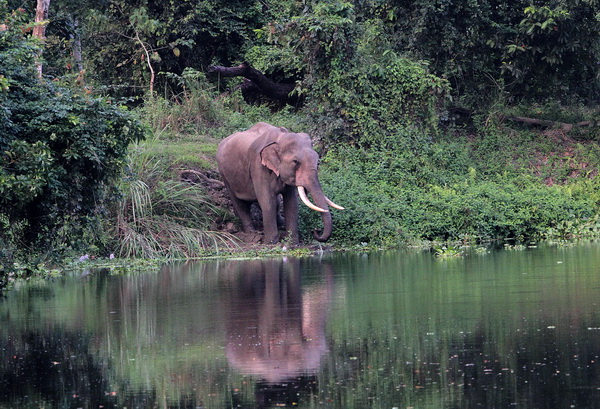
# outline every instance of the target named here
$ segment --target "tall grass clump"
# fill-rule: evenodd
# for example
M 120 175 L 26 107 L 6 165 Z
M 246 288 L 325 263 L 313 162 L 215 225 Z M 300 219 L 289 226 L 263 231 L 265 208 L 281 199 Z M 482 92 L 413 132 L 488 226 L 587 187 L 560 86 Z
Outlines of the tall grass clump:
M 215 89 L 208 81 L 203 73 L 186 67 L 181 75 L 166 73 L 170 81 L 178 91 L 169 96 L 160 97 L 155 95 L 148 96 L 140 113 L 146 123 L 153 129 L 173 138 L 187 134 L 203 134 L 209 129 L 221 126 L 224 121 L 224 109 Z
M 121 257 L 164 258 L 193 258 L 219 252 L 220 248 L 236 247 L 235 238 L 226 233 L 214 231 L 213 227 L 222 215 L 222 210 L 212 204 L 206 193 L 199 187 L 168 177 L 166 168 L 158 159 L 141 151 L 134 151 L 130 154 L 127 175 L 123 180 L 121 188 L 122 196 L 115 208 L 114 224 L 115 235 L 118 242 L 118 252 Z
M 165 73 L 169 81 L 177 91 L 165 96 L 152 95 L 146 98 L 143 105 L 138 112 L 141 119 L 162 139 L 173 139 L 178 140 L 194 138 L 201 135 L 210 135 L 216 139 L 221 139 L 232 133 L 247 129 L 256 123 L 262 121 L 296 130 L 304 128 L 302 116 L 297 114 L 293 108 L 289 106 L 275 108 L 269 104 L 261 105 L 246 104 L 239 89 L 229 92 L 219 93 L 215 86 L 206 78 L 205 74 L 190 68 L 186 68 L 181 75 L 170 73 Z

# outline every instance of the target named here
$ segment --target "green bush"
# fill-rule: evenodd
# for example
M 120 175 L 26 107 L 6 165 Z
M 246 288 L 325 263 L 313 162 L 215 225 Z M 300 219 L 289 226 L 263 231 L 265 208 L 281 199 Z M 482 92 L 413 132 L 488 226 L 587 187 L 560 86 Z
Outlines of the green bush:
M 333 91 L 338 104 L 340 117 L 350 125 L 350 133 L 343 136 L 345 140 L 354 139 L 364 146 L 388 144 L 393 137 L 409 125 L 419 128 L 421 132 L 431 132 L 437 130 L 439 119 L 439 112 L 443 106 L 444 96 L 448 90 L 447 82 L 429 73 L 425 64 L 398 57 L 389 50 L 383 52 L 380 58 L 370 58 L 355 67 L 355 71 L 338 79 L 337 84 L 332 81 L 331 88 L 338 88 Z
M 332 240 L 346 244 L 369 243 L 373 245 L 400 245 L 407 242 L 427 240 L 448 240 L 537 239 L 545 236 L 548 231 L 568 221 L 583 221 L 592 219 L 599 212 L 598 194 L 590 195 L 590 184 L 596 182 L 572 181 L 568 184 L 548 186 L 525 167 L 515 167 L 510 171 L 495 173 L 476 171 L 484 162 L 468 149 L 469 144 L 442 140 L 434 141 L 424 136 L 419 137 L 412 131 L 406 130 L 397 136 L 398 143 L 393 146 L 367 150 L 345 147 L 339 147 L 328 152 L 320 174 L 324 189 L 335 202 L 346 207 L 345 211 L 334 211 L 334 229 Z M 496 159 L 498 168 L 507 168 L 514 158 L 501 151 Z M 315 224 L 310 213 L 306 211 L 308 219 L 307 225 Z
M 114 192 L 114 183 L 120 174 L 129 143 L 144 138 L 143 127 L 124 108 L 113 104 L 108 100 L 91 96 L 77 90 L 68 89 L 36 77 L 35 59 L 39 58 L 35 41 L 25 35 L 23 12 L 6 13 L 5 9 L 0 7 L 7 29 L 0 32 L 0 72 L 3 78 L 0 94 L 0 174 L 0 220 L 12 228 L 0 230 L 0 245 L 5 255 L 15 256 L 19 249 L 24 254 L 33 249 L 39 253 L 62 249 L 73 249 L 91 244 L 88 238 L 97 234 L 93 229 L 106 210 L 105 202 Z

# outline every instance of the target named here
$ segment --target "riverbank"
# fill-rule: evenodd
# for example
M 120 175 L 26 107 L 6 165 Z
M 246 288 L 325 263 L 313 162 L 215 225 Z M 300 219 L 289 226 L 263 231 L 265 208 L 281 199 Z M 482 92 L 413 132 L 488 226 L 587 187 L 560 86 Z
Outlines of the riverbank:
M 334 250 L 438 246 L 506 240 L 521 242 L 551 238 L 566 239 L 600 236 L 600 195 L 598 134 L 594 126 L 569 131 L 563 128 L 532 127 L 528 124 L 502 120 L 491 114 L 485 118 L 459 126 L 455 123 L 442 124 L 435 132 L 406 125 L 379 141 L 368 144 L 350 144 L 312 137 L 315 148 L 321 156 L 319 175 L 324 190 L 333 201 L 344 206 L 346 211 L 333 211 L 333 234 L 325 246 Z M 206 124 L 201 113 L 185 109 L 192 117 L 179 117 L 174 113 L 182 102 L 152 99 L 134 112 L 149 130 L 147 139 L 130 145 L 116 194 L 104 202 L 89 225 L 80 225 L 84 234 L 63 241 L 54 235 L 51 254 L 24 251 L 16 246 L 12 249 L 12 261 L 1 266 L 3 281 L 36 276 L 53 276 L 69 262 L 87 254 L 100 260 L 112 254 L 122 258 L 159 260 L 206 257 L 252 257 L 320 251 L 324 248 L 312 240 L 312 230 L 320 226 L 320 219 L 302 206 L 300 210 L 300 235 L 304 247 L 292 250 L 289 245 L 262 246 L 259 235 L 242 234 L 216 167 L 215 155 L 218 142 L 231 133 L 248 128 L 256 122 L 265 121 L 297 131 L 310 131 L 312 126 L 301 114 L 287 110 L 271 112 L 263 107 L 246 105 L 233 110 L 221 104 L 210 94 L 214 112 L 219 112 L 219 120 Z
M 559 238 L 593 237 L 600 234 L 598 212 L 600 201 L 600 183 L 597 176 L 600 165 L 600 154 L 593 129 L 571 134 L 563 129 L 532 128 L 511 122 L 488 122 L 483 126 L 475 124 L 464 128 L 448 127 L 433 135 L 408 127 L 390 138 L 386 144 L 366 146 L 352 146 L 315 141 L 321 157 L 320 177 L 324 190 L 335 202 L 344 204 L 346 211 L 334 211 L 334 232 L 328 244 L 344 248 L 357 246 L 394 247 L 431 242 L 471 242 L 510 239 L 520 241 Z M 228 124 L 197 134 L 179 134 L 139 145 L 163 164 L 172 178 L 178 178 L 201 188 L 216 206 L 227 211 L 213 220 L 213 228 L 226 233 L 236 235 L 245 243 L 259 243 L 260 236 L 239 234 L 239 226 L 217 171 L 214 156 L 219 139 L 239 129 Z M 310 245 L 312 228 L 318 227 L 318 218 L 301 207 L 300 230 L 304 243 Z M 282 116 L 276 114 L 265 120 L 301 131 L 300 119 L 292 115 Z

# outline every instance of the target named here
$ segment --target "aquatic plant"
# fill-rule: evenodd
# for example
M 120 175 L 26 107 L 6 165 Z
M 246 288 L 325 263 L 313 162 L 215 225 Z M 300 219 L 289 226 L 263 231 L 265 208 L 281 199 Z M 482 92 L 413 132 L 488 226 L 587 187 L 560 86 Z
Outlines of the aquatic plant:
M 442 245 L 438 245 L 434 247 L 435 252 L 435 256 L 439 258 L 445 258 L 460 257 L 464 256 L 463 247 L 457 245 L 447 244 Z
M 519 243 L 513 244 L 507 244 L 509 243 L 503 245 L 504 249 L 511 251 L 522 251 L 526 249 L 527 247 L 523 244 Z
M 545 237 L 551 239 L 563 239 L 586 238 L 592 238 L 600 236 L 600 215 L 596 215 L 592 217 L 583 219 L 579 218 L 559 221 L 555 226 L 548 228 L 545 233 Z

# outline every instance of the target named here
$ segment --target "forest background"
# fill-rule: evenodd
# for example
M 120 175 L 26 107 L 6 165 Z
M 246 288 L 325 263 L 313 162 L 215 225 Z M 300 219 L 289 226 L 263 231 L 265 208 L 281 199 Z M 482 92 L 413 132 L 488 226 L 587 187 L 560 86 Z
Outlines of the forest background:
M 321 157 L 320 178 L 326 193 L 347 210 L 335 213 L 332 244 L 339 247 L 390 247 L 427 242 L 470 242 L 504 239 L 527 241 L 548 238 L 593 237 L 600 233 L 600 192 L 597 105 L 600 89 L 600 2 L 593 0 L 548 1 L 422 0 L 418 1 L 386 0 L 215 0 L 211 1 L 95 0 L 0 0 L 0 282 L 31 274 L 72 255 L 140 257 L 195 257 L 235 248 L 235 218 L 220 201 L 214 155 L 218 141 L 261 120 L 310 134 Z M 248 67 L 289 92 L 271 95 L 256 78 L 226 77 L 220 67 Z M 306 244 L 319 218 L 303 210 L 301 216 L 302 235 Z

